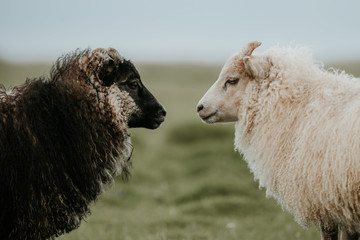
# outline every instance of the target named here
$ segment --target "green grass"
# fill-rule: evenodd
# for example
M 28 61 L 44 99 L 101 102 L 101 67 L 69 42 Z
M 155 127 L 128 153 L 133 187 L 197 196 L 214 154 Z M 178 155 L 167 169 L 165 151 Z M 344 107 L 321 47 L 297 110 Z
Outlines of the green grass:
M 130 181 L 125 183 L 118 178 L 114 184 L 108 187 L 96 203 L 91 206 L 92 212 L 81 225 L 80 228 L 58 238 L 64 240 L 103 240 L 157 240 L 174 239 L 197 240 L 286 239 L 319 239 L 319 235 L 315 228 L 304 229 L 294 222 L 293 217 L 282 210 L 275 200 L 266 198 L 264 190 L 259 190 L 258 185 L 240 155 L 234 151 L 233 142 L 234 124 L 204 125 L 196 115 L 196 103 L 216 79 L 222 66 L 180 65 L 138 65 L 144 83 L 165 106 L 168 112 L 167 120 L 161 128 L 154 131 L 143 129 L 131 129 L 132 137 L 135 148 L 133 158 L 134 164 Z M 17 66 L 0 62 L 0 82 L 7 87 L 24 82 L 26 77 L 40 76 L 47 73 L 50 65 Z M 350 67 L 356 76 L 359 64 L 345 64 Z

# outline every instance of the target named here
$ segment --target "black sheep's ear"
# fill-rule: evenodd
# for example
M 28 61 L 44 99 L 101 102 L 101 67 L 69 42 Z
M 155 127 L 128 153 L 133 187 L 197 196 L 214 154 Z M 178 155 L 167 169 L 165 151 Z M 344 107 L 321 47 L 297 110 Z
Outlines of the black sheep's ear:
M 116 72 L 116 65 L 113 59 L 109 57 L 110 58 L 105 59 L 102 66 L 98 76 L 102 80 L 104 85 L 106 86 L 110 86 L 111 84 L 115 82 Z

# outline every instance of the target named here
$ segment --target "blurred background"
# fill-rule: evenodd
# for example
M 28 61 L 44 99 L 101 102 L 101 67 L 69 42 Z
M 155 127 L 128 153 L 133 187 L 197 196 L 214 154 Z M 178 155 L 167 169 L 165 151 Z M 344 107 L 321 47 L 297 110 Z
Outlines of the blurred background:
M 216 79 L 226 59 L 250 41 L 257 40 L 263 43 L 257 52 L 262 52 L 274 45 L 308 46 L 315 59 L 324 62 L 326 67 L 340 68 L 360 78 L 360 33 L 358 25 L 360 21 L 360 2 L 356 0 L 247 1 L 235 0 L 207 1 L 181 0 L 176 1 L 162 0 L 113 0 L 64 0 L 60 1 L 46 0 L 0 0 L 0 83 L 8 88 L 25 82 L 26 78 L 48 75 L 49 70 L 58 57 L 79 48 L 115 47 L 125 57 L 132 60 L 137 67 L 144 83 L 168 111 L 167 119 L 161 128 L 156 130 L 131 129 L 132 137 L 135 148 L 133 158 L 134 164 L 130 181 L 125 183 L 117 179 L 92 207 L 92 213 L 78 229 L 59 238 L 62 239 L 122 239 L 127 240 L 150 239 L 218 239 L 320 239 L 315 227 L 304 229 L 295 223 L 292 216 L 287 213 L 272 199 L 267 199 L 264 190 L 258 187 L 240 154 L 233 150 L 234 124 L 205 125 L 197 118 L 196 103 Z

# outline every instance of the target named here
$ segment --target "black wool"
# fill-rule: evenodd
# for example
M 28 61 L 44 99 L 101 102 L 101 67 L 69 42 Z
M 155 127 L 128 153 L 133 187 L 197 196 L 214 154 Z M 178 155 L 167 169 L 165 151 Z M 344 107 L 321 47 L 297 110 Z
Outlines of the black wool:
M 64 56 L 55 63 L 49 78 L 40 78 L 29 80 L 24 84 L 6 91 L 0 88 L 0 239 L 46 239 L 57 236 L 77 228 L 82 220 L 89 212 L 89 204 L 97 199 L 103 188 L 103 185 L 113 181 L 113 175 L 120 174 L 124 178 L 128 178 L 132 148 L 127 130 L 129 117 L 135 108 L 135 104 L 129 95 L 113 86 L 110 95 L 109 86 L 104 86 L 98 75 L 103 63 L 102 55 L 95 55 L 87 50 Z M 115 94 L 121 106 L 112 105 Z

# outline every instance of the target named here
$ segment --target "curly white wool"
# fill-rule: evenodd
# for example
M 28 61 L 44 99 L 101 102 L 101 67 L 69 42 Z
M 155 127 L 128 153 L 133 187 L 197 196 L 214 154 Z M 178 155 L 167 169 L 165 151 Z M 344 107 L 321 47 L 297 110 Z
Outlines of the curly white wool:
M 336 224 L 344 227 L 350 231 L 360 232 L 360 87 L 360 80 L 343 72 L 333 70 L 327 71 L 319 64 L 315 63 L 306 49 L 302 48 L 286 48 L 274 47 L 265 52 L 262 57 L 270 59 L 272 63 L 267 79 L 260 82 L 252 81 L 247 85 L 243 101 L 239 111 L 239 118 L 235 128 L 235 148 L 241 152 L 255 176 L 259 181 L 261 187 L 266 187 L 267 195 L 274 197 L 282 206 L 293 214 L 297 222 L 304 226 L 319 222 L 326 228 Z

